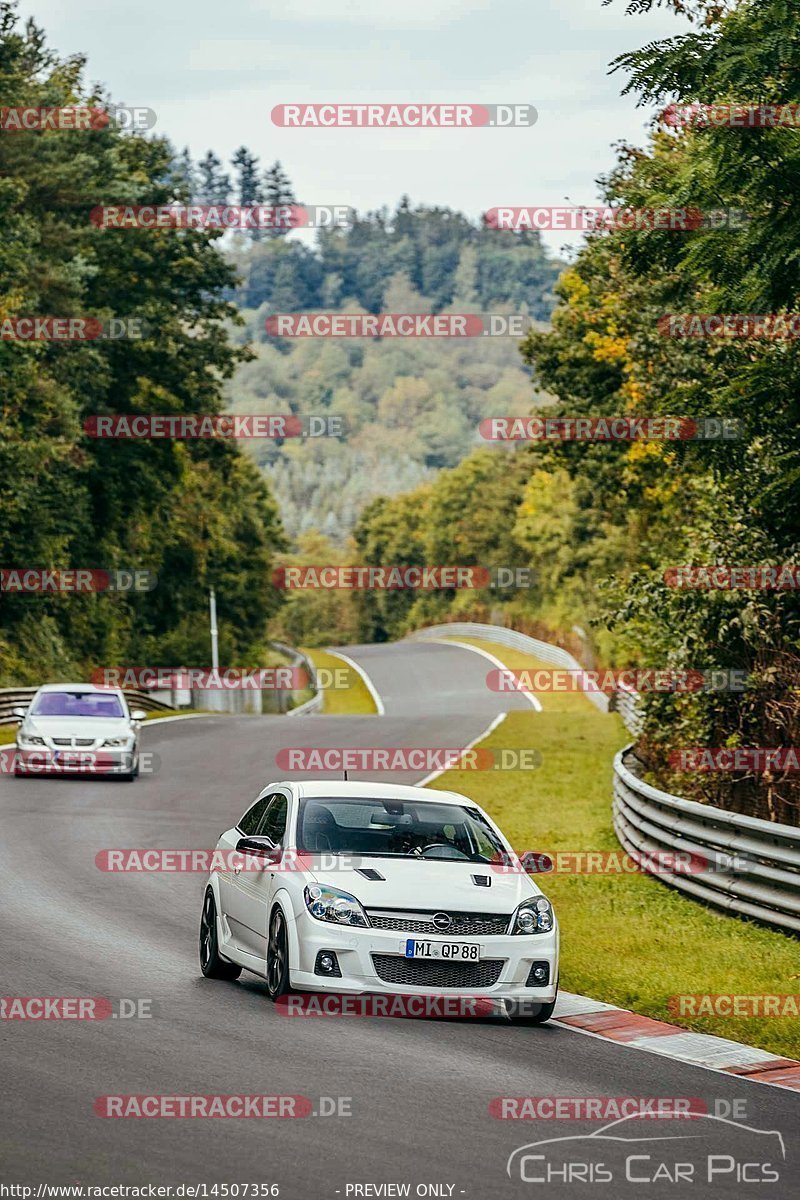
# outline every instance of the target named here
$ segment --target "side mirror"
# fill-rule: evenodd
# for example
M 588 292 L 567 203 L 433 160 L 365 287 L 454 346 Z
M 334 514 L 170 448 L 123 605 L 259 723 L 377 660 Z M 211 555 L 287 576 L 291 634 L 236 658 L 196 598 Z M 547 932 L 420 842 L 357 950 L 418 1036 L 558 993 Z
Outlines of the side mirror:
M 148 714 L 143 710 L 139 709 L 133 709 L 130 714 L 132 721 L 137 722 L 145 720 Z
M 23 719 L 26 717 L 27 709 L 23 707 L 15 707 L 12 711 L 12 715 L 18 718 Z
M 548 855 L 531 851 L 527 851 L 521 856 L 520 861 L 526 873 L 530 874 L 537 873 L 545 873 L 553 871 L 554 867 L 553 861 Z
M 267 862 L 276 863 L 280 861 L 283 851 L 281 846 L 276 846 L 269 837 L 241 837 L 236 846 L 236 851 L 245 855 L 262 858 Z

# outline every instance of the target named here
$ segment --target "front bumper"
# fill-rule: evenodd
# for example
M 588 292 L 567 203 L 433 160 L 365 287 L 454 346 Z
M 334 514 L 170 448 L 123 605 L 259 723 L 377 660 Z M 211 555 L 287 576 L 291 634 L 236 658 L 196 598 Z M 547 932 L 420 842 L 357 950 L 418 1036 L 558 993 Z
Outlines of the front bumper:
M 526 935 L 451 937 L 341 926 L 318 921 L 305 911 L 296 915 L 297 968 L 292 959 L 291 982 L 295 989 L 355 994 L 484 996 L 549 1003 L 555 999 L 558 978 L 559 934 L 557 922 L 552 932 Z M 434 943 L 458 942 L 479 945 L 481 953 L 480 964 L 499 963 L 496 979 L 489 986 L 472 984 L 467 980 L 453 985 L 441 980 L 450 973 L 445 970 L 438 979 L 424 984 L 403 981 L 402 976 L 414 973 L 404 965 L 427 961 L 442 966 L 442 960 L 405 959 L 404 952 L 406 939 L 411 936 Z M 315 973 L 315 965 L 319 951 L 334 951 L 342 976 L 326 976 Z M 544 986 L 528 986 L 527 980 L 533 962 L 549 964 L 549 980 Z M 373 956 L 389 956 L 400 961 L 391 963 L 391 981 L 380 976 Z
M 15 773 L 47 777 L 66 775 L 99 776 L 129 774 L 135 771 L 138 761 L 138 749 L 106 748 L 95 750 L 80 748 L 61 748 L 41 747 L 21 748 L 17 745 L 14 762 Z

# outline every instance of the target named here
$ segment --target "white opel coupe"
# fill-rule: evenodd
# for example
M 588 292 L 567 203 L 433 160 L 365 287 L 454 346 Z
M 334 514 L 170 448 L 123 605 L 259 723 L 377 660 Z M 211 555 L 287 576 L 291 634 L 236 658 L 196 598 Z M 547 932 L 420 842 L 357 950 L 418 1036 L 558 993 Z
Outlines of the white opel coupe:
M 374 782 L 277 782 L 266 787 L 236 825 L 221 836 L 204 896 L 199 938 L 202 974 L 213 979 L 236 979 L 244 968 L 264 978 L 273 1001 L 291 991 L 484 997 L 506 1001 L 509 1014 L 538 1024 L 552 1016 L 558 987 L 559 930 L 552 905 L 530 877 L 530 871 L 551 869 L 545 856 L 524 856 L 522 861 L 480 806 L 458 793 Z

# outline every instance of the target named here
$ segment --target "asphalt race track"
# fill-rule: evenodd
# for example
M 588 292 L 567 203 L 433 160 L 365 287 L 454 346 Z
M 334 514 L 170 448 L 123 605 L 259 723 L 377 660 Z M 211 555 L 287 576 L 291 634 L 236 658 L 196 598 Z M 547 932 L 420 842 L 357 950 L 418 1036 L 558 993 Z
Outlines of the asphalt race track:
M 221 831 L 234 824 L 261 786 L 283 776 L 273 758 L 281 746 L 461 746 L 478 736 L 501 710 L 525 706 L 524 697 L 492 694 L 484 685 L 489 663 L 462 648 L 422 643 L 348 648 L 368 673 L 386 705 L 384 717 L 203 717 L 144 728 L 143 746 L 161 756 L 160 773 L 131 783 L 0 778 L 2 910 L 0 945 L 3 995 L 153 998 L 153 1019 L 0 1022 L 2 1074 L 1 1180 L 15 1183 L 88 1184 L 275 1183 L 287 1200 L 404 1194 L 354 1189 L 354 1185 L 410 1184 L 410 1194 L 482 1198 L 531 1195 L 619 1197 L 797 1196 L 800 1094 L 693 1067 L 551 1024 L 540 1028 L 511 1025 L 507 1020 L 293 1019 L 280 1015 L 255 977 L 244 975 L 236 983 L 209 982 L 200 975 L 197 950 L 199 912 L 205 877 L 197 874 L 108 874 L 95 866 L 96 852 L 111 847 L 213 847 Z M 746 1099 L 748 1127 L 784 1134 L 786 1153 L 778 1182 L 626 1183 L 623 1167 L 615 1167 L 614 1182 L 524 1182 L 505 1173 L 509 1153 L 528 1142 L 593 1132 L 596 1123 L 497 1121 L 487 1111 L 493 1096 L 693 1096 L 707 1101 Z M 349 1097 L 353 1115 L 278 1119 L 102 1119 L 92 1109 L 96 1096 L 116 1094 L 259 1093 L 309 1096 L 319 1112 L 320 1097 Z M 730 1152 L 731 1127 L 696 1122 L 691 1131 L 712 1154 Z M 635 1148 L 642 1173 L 675 1156 L 645 1142 Z M 608 1144 L 599 1159 L 622 1163 L 619 1144 Z M 751 1135 L 734 1133 L 740 1150 Z M 386 777 L 414 783 L 409 774 Z

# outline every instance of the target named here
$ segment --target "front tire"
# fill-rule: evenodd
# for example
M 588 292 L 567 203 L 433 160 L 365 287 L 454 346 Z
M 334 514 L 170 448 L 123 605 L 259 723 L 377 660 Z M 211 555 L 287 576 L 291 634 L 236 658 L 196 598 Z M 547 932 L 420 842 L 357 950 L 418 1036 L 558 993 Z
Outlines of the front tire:
M 290 993 L 288 932 L 285 918 L 281 907 L 277 904 L 271 915 L 267 951 L 267 967 L 266 974 L 267 990 L 271 1000 L 276 1001 L 282 996 Z
M 557 1002 L 558 986 L 558 980 L 556 986 L 556 996 L 552 1002 L 539 1004 L 537 1012 L 531 1012 L 531 1005 L 536 1002 L 526 1000 L 521 1002 L 511 1001 L 506 1001 L 507 1013 L 513 1023 L 527 1025 L 539 1025 L 551 1020 Z
M 201 971 L 206 978 L 225 980 L 236 980 L 242 972 L 241 967 L 221 957 L 218 947 L 216 908 L 213 892 L 209 887 L 206 893 L 201 917 L 200 936 L 200 959 Z
M 140 772 L 140 763 L 137 756 L 135 768 L 130 772 L 120 775 L 119 778 L 127 782 L 133 782 L 138 779 Z

